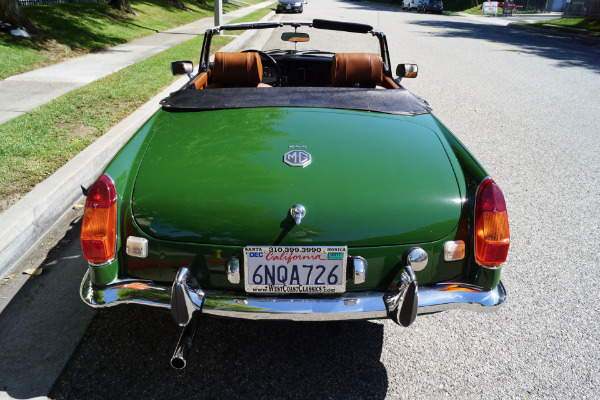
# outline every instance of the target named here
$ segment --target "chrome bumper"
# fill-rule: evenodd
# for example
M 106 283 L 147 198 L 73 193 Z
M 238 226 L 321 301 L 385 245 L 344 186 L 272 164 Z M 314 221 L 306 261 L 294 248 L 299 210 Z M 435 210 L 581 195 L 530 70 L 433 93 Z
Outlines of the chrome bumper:
M 348 292 L 337 298 L 306 298 L 256 297 L 229 292 L 215 291 L 205 291 L 186 284 L 186 277 L 181 270 L 172 287 L 158 285 L 151 281 L 128 280 L 115 282 L 107 286 L 99 287 L 92 284 L 87 272 L 81 284 L 80 294 L 83 301 L 91 307 L 100 308 L 115 306 L 121 304 L 139 304 L 171 310 L 174 318 L 182 327 L 186 324 L 194 310 L 213 317 L 250 319 L 311 321 L 367 320 L 371 319 L 392 318 L 395 310 L 401 308 L 404 297 L 403 287 L 396 288 L 396 292 Z M 502 305 L 506 297 L 506 292 L 501 282 L 492 290 L 486 290 L 467 284 L 455 282 L 449 282 L 428 286 L 418 286 L 418 313 L 422 314 L 454 309 L 468 309 L 478 311 L 491 311 Z M 177 304 L 177 310 L 172 307 L 173 302 Z

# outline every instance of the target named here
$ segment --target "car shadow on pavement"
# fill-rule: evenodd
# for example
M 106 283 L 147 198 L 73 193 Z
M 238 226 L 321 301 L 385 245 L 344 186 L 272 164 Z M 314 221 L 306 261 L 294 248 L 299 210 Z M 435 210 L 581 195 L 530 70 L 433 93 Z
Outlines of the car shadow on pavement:
M 380 399 L 386 396 L 388 381 L 386 370 L 380 360 L 383 341 L 383 324 L 365 321 L 340 323 L 226 320 L 202 318 L 184 370 L 175 370 L 168 364 L 180 333 L 169 313 L 140 306 L 116 308 L 101 312 L 90 326 L 78 349 L 53 390 L 51 399 L 83 398 L 88 399 L 125 398 L 163 399 L 178 398 L 363 398 Z
M 67 363 L 97 311 L 85 306 L 79 297 L 79 285 L 88 265 L 81 255 L 81 249 L 79 241 L 80 223 L 79 217 L 66 218 L 64 230 L 52 233 L 54 238 L 46 236 L 37 243 L 12 272 L 12 276 L 5 281 L 6 285 L 2 287 L 3 301 L 9 301 L 0 313 L 0 399 L 6 395 L 11 398 L 22 399 L 45 397 L 49 394 L 62 370 Z M 20 272 L 26 269 L 39 268 L 43 269 L 40 275 L 30 276 Z M 9 295 L 10 288 L 7 284 L 14 285 L 15 295 Z

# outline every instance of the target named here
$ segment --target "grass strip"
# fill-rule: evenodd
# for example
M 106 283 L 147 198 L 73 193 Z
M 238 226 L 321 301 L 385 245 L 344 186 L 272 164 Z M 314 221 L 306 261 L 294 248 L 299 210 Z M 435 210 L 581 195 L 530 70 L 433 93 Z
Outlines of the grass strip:
M 179 59 L 198 59 L 203 37 L 202 35 L 171 48 L 90 84 L 66 94 L 21 116 L 0 125 L 0 200 L 0 212 L 7 208 L 28 192 L 37 184 L 50 175 L 121 120 L 178 78 L 170 74 L 169 62 Z M 252 20 L 258 20 L 273 10 L 271 5 L 232 22 L 246 22 Z M 214 51 L 233 40 L 231 37 L 221 37 L 215 36 L 211 47 Z
M 117 45 L 201 19 L 213 15 L 213 0 L 207 0 L 207 6 L 201 6 L 196 0 L 183 0 L 186 9 L 176 8 L 165 0 L 132 0 L 131 4 L 136 16 L 124 13 L 114 9 L 107 3 L 70 3 L 22 7 L 25 13 L 33 24 L 41 30 L 30 39 L 14 37 L 8 33 L 0 34 L 0 80 L 13 75 L 36 69 L 71 58 Z M 232 3 L 223 3 L 223 11 L 228 12 L 241 7 Z M 263 0 L 245 0 L 249 3 L 256 4 Z
M 523 25 L 528 25 L 567 32 L 581 34 L 583 35 L 600 37 L 600 18 L 559 18 L 555 19 L 526 24 Z

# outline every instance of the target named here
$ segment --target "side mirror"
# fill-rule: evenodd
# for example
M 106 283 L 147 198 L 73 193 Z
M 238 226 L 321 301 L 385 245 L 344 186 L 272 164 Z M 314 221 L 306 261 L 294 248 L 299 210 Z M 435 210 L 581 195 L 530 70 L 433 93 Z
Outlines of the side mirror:
M 416 64 L 398 64 L 396 71 L 396 75 L 400 78 L 416 78 L 418 74 L 418 65 Z
M 191 77 L 191 75 L 193 71 L 193 62 L 188 60 L 185 60 L 181 61 L 175 61 L 171 63 L 171 70 L 173 75 L 177 76 L 186 74 Z

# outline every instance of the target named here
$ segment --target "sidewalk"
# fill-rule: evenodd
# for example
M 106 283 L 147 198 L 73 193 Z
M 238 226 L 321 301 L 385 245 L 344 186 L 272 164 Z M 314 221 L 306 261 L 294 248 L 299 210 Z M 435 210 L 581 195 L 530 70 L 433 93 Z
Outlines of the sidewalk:
M 78 184 L 91 183 L 103 169 L 105 165 L 120 148 L 159 107 L 159 100 L 181 87 L 189 79 L 183 76 L 118 124 L 35 188 L 16 204 L 0 215 L 0 316 L 0 345 L 3 350 L 0 359 L 0 399 L 33 399 L 48 400 L 53 387 L 97 312 L 79 300 L 78 290 L 82 277 L 87 269 L 87 264 L 82 258 L 78 236 L 77 221 L 81 218 L 82 210 L 72 208 L 73 204 L 84 201 Z M 224 47 L 221 51 L 236 51 L 250 41 L 258 47 L 262 46 L 260 37 L 247 31 Z M 38 276 L 23 275 L 23 269 L 43 266 L 44 272 Z M 10 278 L 2 279 L 7 271 Z M 61 249 L 52 256 L 57 246 Z M 271 18 L 272 12 L 264 18 Z M 5 262 L 12 257 L 13 262 Z
M 4 276 L 19 259 L 35 246 L 37 241 L 63 216 L 82 195 L 80 186 L 89 187 L 114 155 L 159 107 L 159 101 L 182 86 L 188 78 L 182 77 L 118 124 L 32 190 L 15 204 L 0 214 L 0 277 Z M 10 110 L 11 119 L 72 90 L 76 89 L 177 44 L 203 33 L 214 25 L 212 16 L 177 28 L 105 50 L 101 52 L 78 58 L 10 78 L 0 83 L 0 114 L 5 110 Z M 273 2 L 269 1 L 228 13 L 223 18 L 225 23 L 248 14 Z M 244 34 L 228 46 L 244 40 Z M 27 99 L 22 99 L 24 92 Z
M 214 26 L 214 17 L 208 17 L 188 24 L 88 55 L 73 59 L 47 67 L 10 77 L 0 82 L 0 124 L 17 117 L 64 94 L 76 89 L 174 46 L 204 33 L 206 29 Z M 267 1 L 262 3 L 233 11 L 223 15 L 224 23 L 246 15 L 273 2 Z
M 456 14 L 462 17 L 472 18 L 476 18 L 486 22 L 486 23 L 491 24 L 504 26 L 508 26 L 516 21 L 529 22 L 536 22 L 540 20 L 547 19 L 558 18 L 563 14 L 559 13 L 552 13 L 526 14 L 516 14 L 511 16 L 507 16 L 502 14 L 492 15 L 494 14 L 485 14 L 476 15 L 468 13 L 463 12 L 459 12 Z

